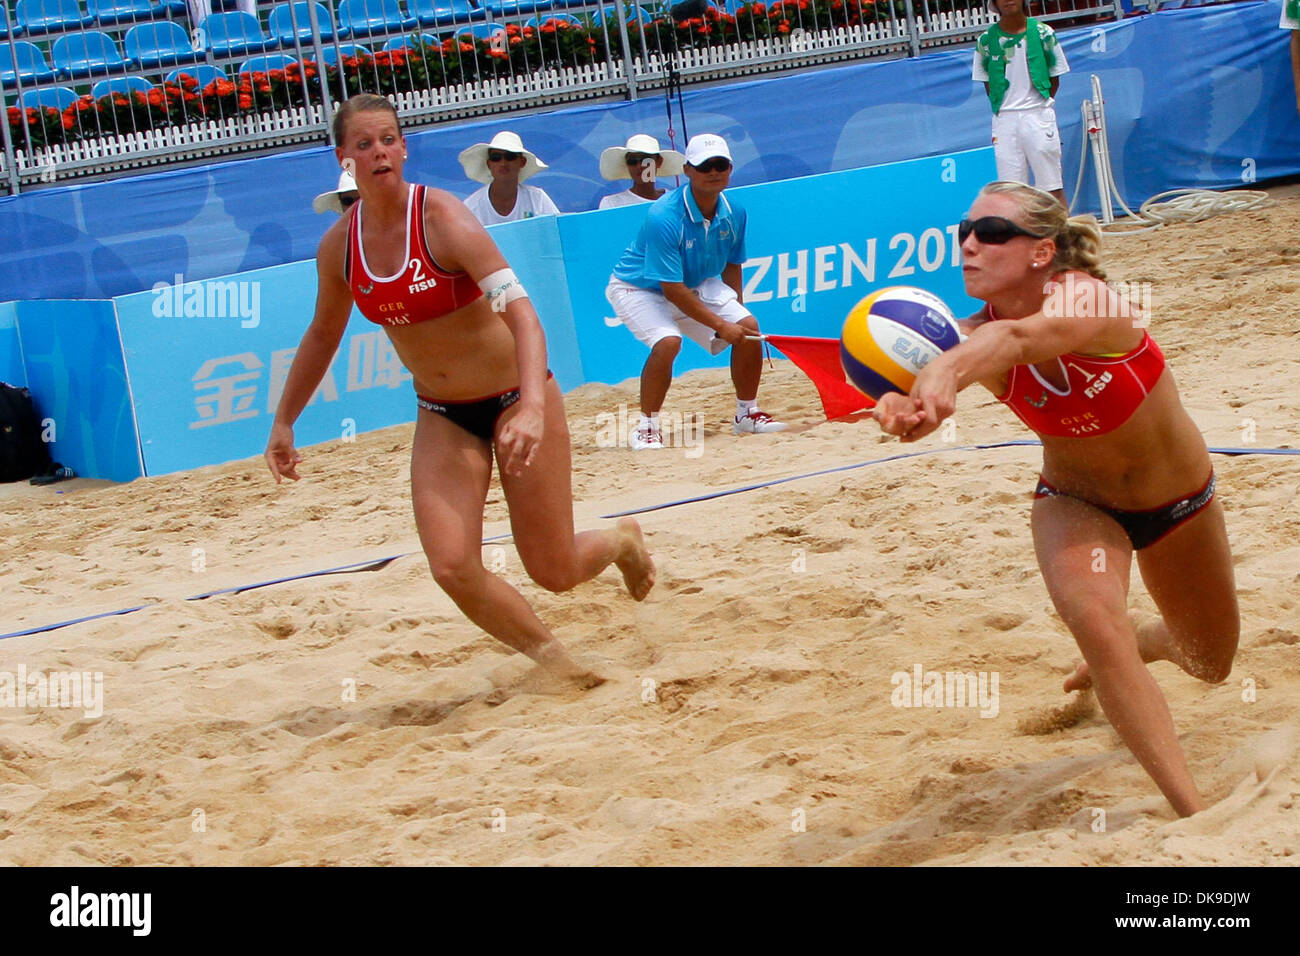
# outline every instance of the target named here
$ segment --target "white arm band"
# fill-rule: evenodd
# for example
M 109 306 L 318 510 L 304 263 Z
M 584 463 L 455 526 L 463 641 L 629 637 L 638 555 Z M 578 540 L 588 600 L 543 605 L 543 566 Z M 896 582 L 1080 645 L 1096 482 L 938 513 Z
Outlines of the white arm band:
M 527 298 L 528 294 L 511 268 L 505 268 L 492 273 L 479 280 L 478 285 L 488 300 L 492 311 L 504 312 L 509 303 L 520 298 Z

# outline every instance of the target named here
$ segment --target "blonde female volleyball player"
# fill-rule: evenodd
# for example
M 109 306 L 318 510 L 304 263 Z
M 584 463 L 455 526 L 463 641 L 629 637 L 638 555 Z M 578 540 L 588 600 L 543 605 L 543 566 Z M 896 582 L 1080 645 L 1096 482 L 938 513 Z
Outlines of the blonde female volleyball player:
M 365 317 L 381 326 L 414 379 L 419 407 L 411 465 L 413 507 L 419 535 L 435 580 L 473 622 L 504 643 L 565 676 L 587 678 L 515 589 L 482 567 L 481 554 L 483 510 L 495 453 L 517 550 L 529 577 L 550 591 L 566 591 L 616 563 L 634 599 L 643 600 L 654 582 L 654 570 L 636 522 L 624 518 L 615 529 L 573 533 L 569 437 L 560 390 L 547 372 L 544 334 L 527 294 L 484 229 L 455 196 L 404 181 L 405 144 L 394 108 L 383 96 L 363 95 L 349 99 L 334 118 L 339 162 L 352 161 L 360 200 L 324 235 L 318 250 L 318 295 L 314 317 L 294 358 L 264 456 L 275 478 L 299 479 L 292 426 L 322 378 L 339 344 L 354 302 Z
M 931 432 L 954 411 L 958 391 L 978 381 L 1009 406 L 1043 441 L 1043 464 L 1030 519 L 1038 561 L 1053 603 L 1078 643 L 1086 662 L 1065 682 L 1067 691 L 1092 685 L 1110 722 L 1180 815 L 1195 813 L 1204 806 L 1186 764 L 1166 701 L 1144 664 L 1165 659 L 1205 682 L 1222 682 L 1231 669 L 1240 630 L 1231 554 L 1208 452 L 1199 430 L 1183 408 L 1161 352 L 1133 311 L 1104 284 L 1098 257 L 1100 234 L 1091 222 L 1071 219 L 1053 196 L 1024 185 L 1000 182 L 985 186 L 960 227 L 966 290 L 987 306 L 962 324 L 969 338 L 924 367 L 909 395 L 889 393 L 873 412 L 884 430 L 911 442 Z M 1134 628 L 1126 608 L 1133 555 L 1162 619 Z

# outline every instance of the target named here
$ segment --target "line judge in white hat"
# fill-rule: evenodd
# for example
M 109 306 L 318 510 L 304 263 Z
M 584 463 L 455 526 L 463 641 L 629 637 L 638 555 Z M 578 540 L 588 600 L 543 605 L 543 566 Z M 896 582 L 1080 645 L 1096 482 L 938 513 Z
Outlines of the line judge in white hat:
M 313 211 L 319 214 L 330 210 L 341 216 L 359 197 L 357 185 L 350 169 L 345 167 L 340 175 L 336 190 L 323 192 L 315 197 L 312 204 Z
M 624 325 L 650 352 L 640 376 L 640 420 L 628 443 L 633 450 L 664 449 L 658 418 L 672 379 L 673 365 L 685 336 L 716 356 L 731 346 L 731 374 L 737 401 L 733 427 L 735 434 L 778 432 L 787 427 L 759 409 L 757 396 L 763 366 L 756 319 L 742 303 L 742 265 L 745 260 L 746 212 L 722 194 L 730 181 L 732 162 L 727 142 L 716 134 L 699 134 L 687 143 L 684 172 L 689 182 L 650 205 L 637 236 L 616 264 L 605 294 Z
M 547 167 L 535 154 L 525 148 L 517 133 L 502 130 L 494 135 L 490 143 L 478 143 L 461 152 L 458 158 L 469 179 L 486 184 L 463 201 L 484 226 L 546 215 L 559 215 L 559 210 L 549 196 L 540 188 L 524 185 L 523 181 Z
M 682 175 L 686 156 L 676 150 L 661 150 L 657 139 L 646 134 L 635 134 L 629 138 L 624 146 L 611 147 L 603 151 L 600 157 L 600 172 L 605 179 L 614 181 L 632 179 L 631 188 L 603 197 L 598 208 L 604 209 L 655 201 L 667 192 L 657 186 L 659 176 L 674 177 Z

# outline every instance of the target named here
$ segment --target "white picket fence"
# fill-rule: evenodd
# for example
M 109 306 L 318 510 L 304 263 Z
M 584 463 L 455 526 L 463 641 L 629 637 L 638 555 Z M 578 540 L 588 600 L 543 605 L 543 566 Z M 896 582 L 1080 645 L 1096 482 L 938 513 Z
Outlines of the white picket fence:
M 105 135 L 27 152 L 20 149 L 15 152 L 16 169 L 22 180 L 48 183 L 93 171 L 127 170 L 166 164 L 189 158 L 212 158 L 248 150 L 324 138 L 323 108 L 314 106 L 309 109 L 301 107 L 253 116 L 234 117 L 218 121 L 207 121 L 153 130 Z M 0 153 L 0 176 L 8 177 L 9 172 L 4 156 Z

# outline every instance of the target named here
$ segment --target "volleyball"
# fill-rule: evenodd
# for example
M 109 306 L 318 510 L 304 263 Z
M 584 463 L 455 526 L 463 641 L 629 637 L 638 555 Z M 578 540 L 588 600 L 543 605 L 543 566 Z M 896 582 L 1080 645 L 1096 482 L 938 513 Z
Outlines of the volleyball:
M 908 392 L 920 370 L 939 353 L 959 343 L 961 336 L 955 319 L 943 301 L 931 293 L 915 287 L 895 286 L 878 290 L 860 301 L 848 314 L 841 335 L 841 362 L 849 382 L 876 401 L 888 391 Z

